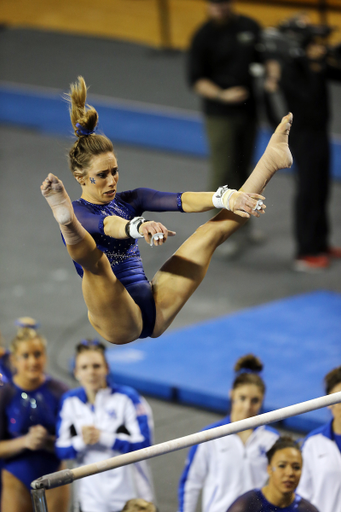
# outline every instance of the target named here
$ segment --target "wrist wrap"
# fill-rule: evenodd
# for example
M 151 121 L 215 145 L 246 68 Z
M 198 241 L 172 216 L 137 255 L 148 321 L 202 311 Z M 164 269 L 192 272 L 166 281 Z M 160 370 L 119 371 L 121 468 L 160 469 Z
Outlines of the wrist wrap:
M 126 233 L 128 237 L 135 239 L 139 238 L 143 238 L 143 235 L 140 234 L 139 231 L 140 226 L 145 222 L 146 222 L 146 219 L 141 216 L 139 217 L 135 217 L 126 224 L 125 229 L 125 233 Z
M 215 208 L 221 209 L 224 208 L 230 211 L 229 202 L 230 198 L 234 192 L 238 191 L 234 189 L 229 189 L 229 188 L 226 184 L 225 186 L 219 187 L 212 197 L 212 201 Z M 223 200 L 224 197 L 224 202 Z

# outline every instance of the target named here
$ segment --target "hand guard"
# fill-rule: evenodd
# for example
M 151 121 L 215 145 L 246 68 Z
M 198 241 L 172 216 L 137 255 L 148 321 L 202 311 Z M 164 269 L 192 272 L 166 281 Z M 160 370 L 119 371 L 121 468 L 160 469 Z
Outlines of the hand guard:
M 140 238 L 144 238 L 144 236 L 139 233 L 139 229 L 141 225 L 145 222 L 147 222 L 146 219 L 141 216 L 139 217 L 135 217 L 126 224 L 125 229 L 125 233 L 126 233 L 128 237 L 135 239 Z
M 212 201 L 215 208 L 221 209 L 224 208 L 230 211 L 233 211 L 230 209 L 229 202 L 230 198 L 234 192 L 238 192 L 237 191 L 236 189 L 229 189 L 227 185 L 221 187 L 219 187 L 212 197 Z

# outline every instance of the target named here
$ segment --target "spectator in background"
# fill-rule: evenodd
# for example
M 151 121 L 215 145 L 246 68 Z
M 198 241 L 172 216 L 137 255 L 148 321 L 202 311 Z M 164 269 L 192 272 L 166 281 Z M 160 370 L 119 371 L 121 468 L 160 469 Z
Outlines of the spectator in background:
M 209 144 L 211 165 L 211 171 L 208 190 L 216 190 L 222 183 L 239 190 L 249 175 L 256 140 L 257 126 L 257 114 L 253 78 L 250 72 L 250 64 L 261 60 L 261 55 L 256 48 L 260 38 L 261 30 L 259 25 L 254 19 L 235 13 L 232 0 L 208 0 L 208 12 L 209 20 L 202 25 L 195 34 L 190 45 L 188 60 L 188 83 L 201 98 Z M 256 233 L 252 236 L 248 225 L 230 240 L 225 243 L 220 253 L 233 256 L 244 246 L 246 240 L 256 242 Z
M 229 507 L 227 512 L 276 512 L 280 510 L 287 512 L 318 512 L 317 508 L 300 496 L 295 491 L 299 482 L 302 470 L 302 456 L 299 446 L 290 437 L 284 436 L 277 440 L 273 447 L 267 452 L 268 464 L 267 470 L 269 477 L 267 484 L 261 489 L 254 489 L 242 495 Z
M 74 375 L 82 386 L 63 395 L 57 429 L 58 438 L 56 444 L 57 454 L 63 459 L 75 459 L 77 466 L 101 461 L 113 456 L 149 446 L 152 442 L 152 416 L 150 408 L 145 400 L 138 395 L 136 391 L 128 387 L 107 384 L 108 366 L 105 356 L 105 346 L 97 340 L 84 340 L 77 345 Z M 143 498 L 150 502 L 154 500 L 153 486 L 147 460 L 131 465 L 125 466 L 84 478 L 78 481 L 76 497 L 82 512 L 111 512 L 120 511 L 128 500 L 135 498 Z
M 0 331 L 0 386 L 4 385 L 7 382 L 12 380 L 12 369 L 10 361 L 10 351 L 5 348 L 3 337 Z M 33 329 L 37 329 L 38 325 L 35 320 L 29 317 L 18 318 L 15 322 L 15 325 L 22 328 L 29 327 Z M 1 490 L 2 486 L 0 477 L 0 508 L 1 506 Z M 2 462 L 3 462 L 0 458 L 0 472 L 1 474 Z
M 192 447 L 187 458 L 186 465 L 179 484 L 179 512 L 195 512 L 199 494 L 202 488 L 202 511 L 225 512 L 234 500 L 243 493 L 255 487 L 260 487 L 265 484 L 267 477 L 267 462 L 265 454 L 279 436 L 275 430 L 265 426 L 261 426 L 253 430 L 249 430 L 217 439 Z M 252 417 L 258 414 L 262 406 L 265 392 L 265 384 L 259 373 L 263 370 L 263 363 L 252 354 L 241 357 L 236 363 L 234 368 L 236 375 L 230 392 L 231 408 L 230 416 L 206 428 L 211 428 Z
M 298 47 L 294 53 L 288 51 L 285 55 L 274 61 L 265 86 L 270 93 L 276 92 L 279 87 L 284 99 L 285 109 L 289 108 L 294 115 L 295 121 L 293 129 L 290 134 L 290 145 L 294 158 L 297 182 L 294 210 L 294 233 L 296 245 L 296 253 L 293 270 L 304 272 L 314 272 L 324 270 L 329 267 L 332 258 L 341 258 L 341 248 L 333 247 L 330 242 L 329 222 L 327 209 L 330 192 L 330 136 L 329 132 L 330 116 L 330 106 L 328 82 L 333 80 L 341 82 L 341 58 L 329 52 L 326 40 L 329 27 L 313 26 L 305 13 L 288 20 L 282 24 L 282 31 L 295 42 Z
M 46 340 L 32 326 L 36 327 L 36 322 L 29 322 L 25 325 L 24 319 L 20 319 L 17 334 L 10 344 L 11 362 L 14 372 L 13 379 L 0 388 L 0 456 L 3 460 L 2 467 L 2 487 L 1 508 L 3 512 L 33 512 L 30 493 L 30 483 L 41 476 L 64 468 L 60 460 L 54 453 L 55 427 L 60 398 L 67 388 L 64 384 L 52 378 L 45 374 L 46 360 Z M 70 489 L 66 486 L 46 491 L 46 496 L 49 512 L 67 512 Z
M 122 510 L 122 512 L 157 512 L 157 510 L 154 504 L 150 502 L 148 502 L 140 498 L 136 499 L 132 499 L 127 501 Z
M 10 351 L 5 348 L 3 337 L 0 331 L 0 374 L 1 382 L 4 383 L 12 380 L 12 376 L 13 370 L 11 363 Z M 21 317 L 15 320 L 15 325 L 19 328 L 30 328 L 36 330 L 39 328 L 39 324 L 33 318 L 29 317 Z
M 332 419 L 325 425 L 315 430 L 308 435 L 303 445 L 302 452 L 304 462 L 302 476 L 297 492 L 310 501 L 322 512 L 341 512 L 341 403 L 329 407 L 332 414 Z M 328 373 L 325 377 L 325 393 L 329 394 L 341 391 L 341 365 Z

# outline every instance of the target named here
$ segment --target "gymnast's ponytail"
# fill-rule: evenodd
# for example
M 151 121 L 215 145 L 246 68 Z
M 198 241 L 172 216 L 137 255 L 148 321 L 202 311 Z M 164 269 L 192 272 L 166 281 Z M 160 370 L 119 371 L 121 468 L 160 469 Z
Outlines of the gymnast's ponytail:
M 70 91 L 67 97 L 70 104 L 69 107 L 71 122 L 76 136 L 79 137 L 92 135 L 95 131 L 98 121 L 98 112 L 91 106 L 86 104 L 87 92 L 87 88 L 83 77 L 79 75 L 78 81 L 70 85 Z
M 69 153 L 69 163 L 70 169 L 76 179 L 82 178 L 87 174 L 87 170 L 91 164 L 91 159 L 95 156 L 109 152 L 113 152 L 113 147 L 112 143 L 106 136 L 95 133 L 98 123 L 98 113 L 94 108 L 86 103 L 87 95 L 87 89 L 85 81 L 83 77 L 79 76 L 76 82 L 70 85 L 70 92 L 65 96 L 69 104 L 69 109 L 71 121 L 77 140 L 73 145 Z

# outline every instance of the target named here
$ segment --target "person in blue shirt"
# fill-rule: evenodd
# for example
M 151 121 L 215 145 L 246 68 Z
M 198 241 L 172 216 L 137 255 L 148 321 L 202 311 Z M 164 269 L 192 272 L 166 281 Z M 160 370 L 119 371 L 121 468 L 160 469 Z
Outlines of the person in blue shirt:
M 242 495 L 228 508 L 227 512 L 318 512 L 317 508 L 299 495 L 295 493 L 297 487 L 301 476 L 302 468 L 302 455 L 298 444 L 288 436 L 281 436 L 275 443 L 267 453 L 268 465 L 267 470 L 269 478 L 267 484 L 260 489 L 254 489 Z
M 69 153 L 69 162 L 72 173 L 82 188 L 81 198 L 72 204 L 61 181 L 50 172 L 40 187 L 58 222 L 70 256 L 75 261 L 79 273 L 83 275 L 82 289 L 90 323 L 105 340 L 117 344 L 125 344 L 140 338 L 160 336 L 168 327 L 204 278 L 215 249 L 252 216 L 257 217 L 266 210 L 260 194 L 275 172 L 280 168 L 291 167 L 292 159 L 288 144 L 288 136 L 292 120 L 292 114 L 285 116 L 273 135 L 264 154 L 255 169 L 239 192 L 224 186 L 214 192 L 165 193 L 143 188 L 118 193 L 118 166 L 111 141 L 105 136 L 94 133 L 98 120 L 98 115 L 95 109 L 86 105 L 86 83 L 80 76 L 78 82 L 71 85 L 70 100 L 71 120 L 77 139 Z M 144 238 L 149 244 L 160 245 L 175 233 L 159 222 L 146 220 L 142 215 L 144 211 L 166 211 L 203 212 L 215 208 L 223 209 L 220 213 L 200 227 L 181 246 L 156 274 L 150 284 L 144 273 L 136 238 Z
M 12 381 L 12 377 L 13 369 L 11 363 L 10 351 L 5 348 L 3 338 L 0 331 L 0 386 L 2 386 L 8 382 Z M 29 317 L 22 317 L 15 320 L 16 327 L 38 329 L 39 325 L 33 318 Z M 0 504 L 1 502 L 1 491 L 2 487 L 1 478 L 0 479 Z M 3 462 L 0 458 L 0 474 Z
M 62 383 L 45 374 L 46 360 L 46 340 L 33 327 L 19 327 L 17 334 L 10 346 L 11 362 L 14 372 L 12 379 L 0 388 L 0 456 L 2 460 L 2 469 L 1 473 L 2 483 L 1 510 L 5 512 L 33 512 L 30 493 L 30 485 L 32 481 L 44 475 L 63 468 L 61 461 L 54 453 L 55 435 L 55 424 L 57 416 L 60 397 L 68 388 Z M 46 494 L 49 512 L 67 512 L 69 493 L 67 486 L 59 489 L 48 490 Z
M 332 417 L 328 423 L 310 432 L 304 441 L 302 451 L 304 463 L 302 475 L 298 490 L 301 495 L 309 500 L 323 512 L 341 512 L 341 403 L 328 407 L 331 411 Z M 325 387 L 326 395 L 341 391 L 341 365 L 328 372 L 324 379 Z

